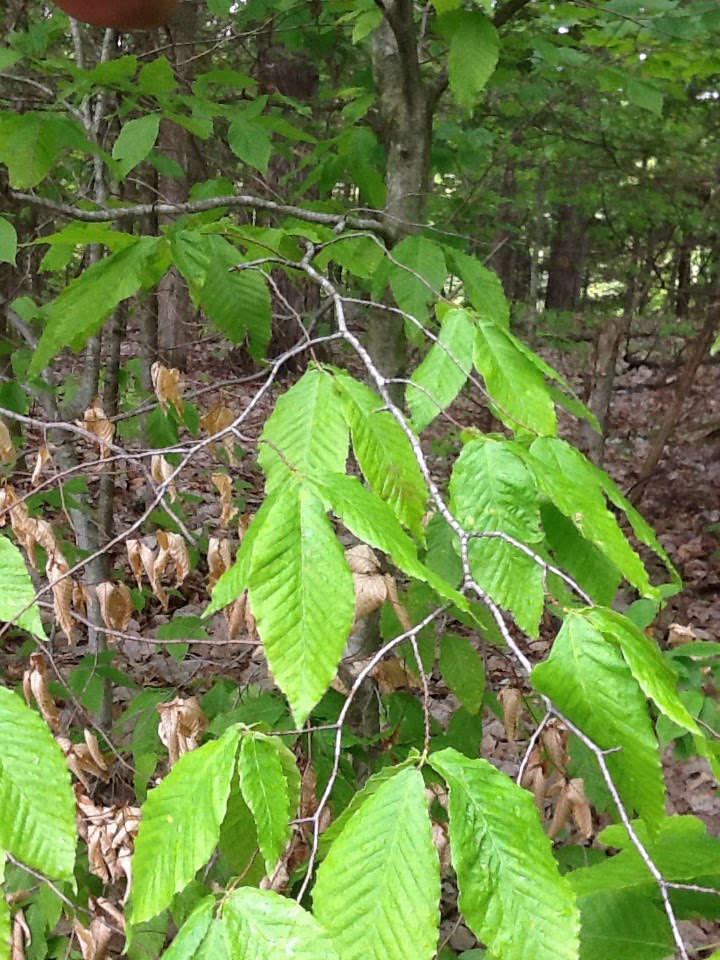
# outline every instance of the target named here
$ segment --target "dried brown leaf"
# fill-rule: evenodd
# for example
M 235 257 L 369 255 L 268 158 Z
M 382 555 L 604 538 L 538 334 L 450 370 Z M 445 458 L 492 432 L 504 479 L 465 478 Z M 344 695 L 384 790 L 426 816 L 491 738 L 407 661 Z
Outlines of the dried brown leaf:
M 180 535 L 170 531 L 159 530 L 156 535 L 160 549 L 155 565 L 156 574 L 159 578 L 164 573 L 169 561 L 173 562 L 175 570 L 176 588 L 182 584 L 190 572 L 190 559 L 184 539 Z
M 160 716 L 158 732 L 161 740 L 168 749 L 169 759 L 171 767 L 177 761 L 178 757 L 191 750 L 196 748 L 202 735 L 208 724 L 208 719 L 201 709 L 196 698 L 192 697 L 186 698 L 178 697 L 167 703 L 161 703 L 156 706 Z
M 141 542 L 136 539 L 130 539 L 126 541 L 126 547 L 130 566 L 137 583 L 138 589 L 142 589 L 143 562 L 141 554 Z
M 15 463 L 17 454 L 8 428 L 4 422 L 0 419 L 0 459 L 5 463 L 11 465 Z
M 531 752 L 522 777 L 521 786 L 533 793 L 535 803 L 542 816 L 544 810 L 544 801 L 547 791 L 547 783 L 545 766 L 542 761 L 541 752 L 539 748 L 535 747 Z
M 667 640 L 668 646 L 675 647 L 697 640 L 697 636 L 692 628 L 676 623 L 669 625 L 669 630 Z
M 34 699 L 45 721 L 53 732 L 57 733 L 60 728 L 59 712 L 56 704 L 49 691 L 47 683 L 45 658 L 41 653 L 35 652 L 30 655 L 31 669 L 25 672 L 23 676 L 23 689 L 26 701 L 30 706 Z
M 156 361 L 151 368 L 151 376 L 154 390 L 162 409 L 166 412 L 172 403 L 179 416 L 183 411 L 183 403 L 181 397 L 181 383 L 179 370 L 175 368 L 168 368 Z
M 84 415 L 83 426 L 88 432 L 92 433 L 98 438 L 100 445 L 100 453 L 101 459 L 105 459 L 110 453 L 109 446 L 113 440 L 115 432 L 115 427 L 113 423 L 109 421 L 105 413 L 102 404 L 97 396 L 86 410 Z
M 70 566 L 59 551 L 50 555 L 46 567 L 46 573 L 52 589 L 54 604 L 54 610 L 56 619 L 65 633 L 70 644 L 75 643 L 74 632 L 75 623 L 72 613 L 72 605 L 74 589 L 74 584 L 71 577 L 67 576 Z
M 574 778 L 569 781 L 566 795 L 571 804 L 572 817 L 582 838 L 586 841 L 590 839 L 593 833 L 592 812 L 584 790 L 584 782 L 582 778 Z
M 131 619 L 133 610 L 131 593 L 127 585 L 121 582 L 117 583 L 106 581 L 96 586 L 96 590 L 102 617 L 105 624 L 109 629 L 121 632 L 125 632 Z
M 113 755 L 104 755 L 100 750 L 97 740 L 90 730 L 84 729 L 85 743 L 74 743 L 65 737 L 56 737 L 57 741 L 62 750 L 71 773 L 80 781 L 87 790 L 91 790 L 91 785 L 87 775 L 91 777 L 96 777 L 104 782 L 109 782 L 109 770 L 114 759 Z
M 515 742 L 517 736 L 518 724 L 522 707 L 522 692 L 519 688 L 508 686 L 500 690 L 499 699 L 503 709 L 503 722 L 506 736 L 509 742 Z
M 208 568 L 208 590 L 211 591 L 224 572 L 230 568 L 232 562 L 229 542 L 225 539 L 221 539 L 214 537 L 210 537 L 208 543 L 208 552 L 207 556 Z
M 144 542 L 140 542 L 139 548 L 139 552 L 142 564 L 151 586 L 154 595 L 159 601 L 164 610 L 168 609 L 169 599 L 160 582 L 160 578 L 167 562 L 167 554 L 163 559 L 163 566 L 158 570 L 157 562 L 159 555 Z
M 350 548 L 345 551 L 345 557 L 353 574 L 355 590 L 355 611 L 354 618 L 356 624 L 382 606 L 387 599 L 387 587 L 378 558 L 369 546 L 361 544 Z
M 204 415 L 200 421 L 201 427 L 211 436 L 226 430 L 234 421 L 236 416 L 230 408 L 220 405 L 216 405 Z M 234 466 L 238 463 L 234 453 L 235 440 L 232 434 L 225 433 L 222 438 L 222 442 L 227 454 L 230 465 Z M 211 446 L 214 454 L 217 448 L 214 442 Z
M 44 444 L 39 447 L 35 465 L 31 479 L 31 486 L 35 486 L 39 481 L 40 477 L 45 465 L 51 457 L 47 445 Z
M 139 808 L 128 804 L 101 807 L 96 805 L 84 794 L 78 785 L 76 789 L 77 819 L 78 834 L 88 847 L 88 859 L 90 870 L 106 884 L 125 877 L 128 882 L 127 890 L 129 891 L 131 879 L 130 863 L 141 815 Z
M 220 493 L 221 513 L 219 522 L 221 527 L 225 528 L 237 513 L 237 509 L 232 505 L 232 481 L 229 475 L 222 473 L 216 473 L 212 475 L 213 483 Z
M 568 739 L 566 727 L 559 721 L 553 718 L 547 724 L 541 734 L 541 742 L 554 766 L 560 773 L 564 773 L 568 760 Z
M 170 499 L 174 503 L 178 496 L 176 484 L 171 478 L 175 469 L 162 455 L 153 455 L 151 459 L 151 475 L 156 484 L 166 484 Z
M 447 826 L 434 820 L 432 820 L 432 828 L 433 842 L 437 852 L 440 865 L 441 877 L 445 877 L 449 874 L 451 867 L 451 853 Z
M 568 797 L 567 784 L 561 794 L 556 804 L 552 820 L 548 830 L 548 836 L 553 840 L 563 827 L 568 823 L 572 810 L 572 800 Z

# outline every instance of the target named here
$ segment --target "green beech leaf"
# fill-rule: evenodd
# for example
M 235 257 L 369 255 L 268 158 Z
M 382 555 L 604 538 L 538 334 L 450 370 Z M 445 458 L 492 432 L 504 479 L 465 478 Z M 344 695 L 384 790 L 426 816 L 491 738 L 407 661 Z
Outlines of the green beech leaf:
M 468 638 L 449 633 L 445 633 L 441 641 L 439 663 L 441 673 L 445 681 L 471 715 L 477 714 L 482 706 L 485 689 L 485 672 L 482 660 L 474 646 Z
M 661 907 L 652 902 L 649 896 L 626 890 L 608 890 L 577 898 L 581 914 L 581 960 L 607 960 L 611 957 L 620 957 L 624 960 L 662 960 L 673 954 L 673 941 L 668 919 Z
M 473 440 L 465 446 L 454 467 L 450 483 L 451 511 L 467 532 L 502 532 L 533 549 L 542 541 L 539 506 L 533 476 L 524 464 L 504 443 L 492 440 Z M 543 570 L 539 564 L 515 546 L 499 538 L 473 538 L 468 545 L 468 555 L 473 576 L 494 601 L 511 612 L 519 626 L 531 635 L 536 637 L 544 603 Z
M 571 520 L 558 510 L 550 500 L 543 498 L 540 505 L 542 524 L 547 546 L 554 556 L 557 565 L 566 572 L 599 604 L 611 604 L 615 596 L 621 580 L 621 575 L 617 568 L 600 549 L 583 537 Z M 562 585 L 559 589 L 568 589 Z
M 460 892 L 459 907 L 468 925 L 499 960 L 577 960 L 579 920 L 573 892 L 558 870 L 531 795 L 484 759 L 468 759 L 450 747 L 433 755 L 429 762 L 445 779 L 449 788 L 450 844 Z
M 46 639 L 37 605 L 33 603 L 27 610 L 23 609 L 33 602 L 35 595 L 35 589 L 20 551 L 7 537 L 0 535 L 0 621 L 14 622 L 43 641 Z
M 416 430 L 421 432 L 443 410 L 455 399 L 467 380 L 467 374 L 472 368 L 473 347 L 476 330 L 475 324 L 465 310 L 451 310 L 444 317 L 439 337 L 440 344 L 434 344 L 425 358 L 412 375 L 412 381 L 420 390 L 409 385 L 406 398 Z
M 193 960 L 205 956 L 209 959 L 214 955 L 206 951 L 206 947 L 214 940 L 211 931 L 215 909 L 215 902 L 213 897 L 206 897 L 196 905 L 175 936 L 170 946 L 162 955 L 162 960 Z M 214 960 L 224 960 L 229 955 L 219 951 Z
M 389 278 L 393 294 L 400 309 L 422 321 L 428 317 L 428 303 L 440 294 L 447 278 L 447 269 L 442 247 L 422 235 L 412 235 L 405 238 L 393 248 L 392 257 L 399 265 L 393 264 L 390 269 Z
M 266 656 L 275 681 L 287 696 L 297 725 L 302 726 L 308 714 L 328 688 L 334 676 L 353 620 L 355 596 L 352 574 L 321 502 L 308 487 L 293 480 L 289 481 L 254 539 L 249 578 L 250 601 Z
M 367 779 L 360 790 L 354 793 L 349 803 L 342 812 L 323 832 L 320 837 L 319 849 L 321 856 L 324 856 L 331 843 L 335 841 L 348 823 L 366 800 L 377 792 L 383 784 L 394 777 L 402 770 L 415 763 L 411 759 L 395 766 L 382 768 Z
M 0 263 L 5 262 L 15 265 L 17 250 L 17 235 L 14 225 L 4 217 L 0 217 Z
M 321 370 L 314 369 L 306 372 L 302 378 L 277 400 L 273 412 L 267 420 L 260 438 L 258 460 L 267 477 L 266 487 L 269 492 L 290 473 L 290 466 L 303 474 L 344 471 L 348 454 L 348 429 L 343 417 L 342 404 L 331 375 Z
M 415 769 L 405 769 L 385 782 L 355 812 L 330 848 L 318 871 L 313 897 L 315 915 L 330 935 L 342 960 L 432 960 L 437 946 L 440 888 L 439 865 L 432 838 L 422 775 Z
M 383 402 L 373 391 L 358 381 L 346 375 L 335 377 L 343 400 L 344 414 L 350 428 L 354 453 L 365 477 L 373 490 L 391 505 L 398 519 L 419 539 L 423 539 L 421 520 L 425 512 L 428 495 L 428 490 L 408 439 L 391 413 L 382 410 Z
M 241 161 L 257 169 L 263 174 L 267 172 L 272 146 L 270 137 L 263 127 L 242 117 L 231 124 L 228 133 L 228 143 L 231 149 Z
M 661 653 L 656 644 L 625 616 L 611 609 L 596 607 L 586 611 L 589 620 L 602 635 L 618 644 L 633 675 L 646 696 L 653 701 L 659 710 L 674 722 L 695 735 L 702 735 L 699 727 L 681 700 L 677 691 L 677 677 L 670 663 Z
M 60 155 L 68 148 L 82 149 L 91 147 L 77 121 L 58 112 L 48 111 L 29 111 L 21 114 L 0 111 L 0 161 L 7 166 L 11 187 L 21 190 L 38 185 L 49 173 Z
M 274 892 L 246 887 L 234 891 L 224 900 L 223 917 L 226 939 L 230 949 L 229 960 L 340 960 L 330 937 L 313 916 L 293 901 Z
M 158 136 L 160 120 L 160 115 L 150 113 L 138 118 L 127 121 L 123 126 L 114 143 L 112 153 L 113 157 L 118 163 L 117 173 L 119 179 L 123 179 L 129 172 L 146 158 L 155 145 Z
M 557 636 L 548 659 L 534 668 L 531 678 L 534 688 L 546 696 L 602 749 L 622 748 L 607 755 L 607 764 L 625 803 L 649 823 L 657 823 L 664 813 L 664 787 L 657 744 L 650 721 L 645 696 L 617 647 L 607 641 L 585 617 L 570 612 Z
M 125 248 L 91 265 L 66 287 L 58 297 L 43 309 L 46 325 L 28 369 L 28 377 L 36 376 L 61 349 L 69 345 L 79 349 L 89 337 L 97 332 L 107 318 L 121 301 L 133 296 L 144 286 L 146 269 L 160 249 L 162 240 L 152 237 L 141 237 Z
M 644 596 L 657 597 L 657 590 L 650 584 L 647 573 L 640 558 L 627 541 L 614 517 L 607 508 L 602 489 L 598 482 L 596 470 L 579 451 L 558 438 L 540 437 L 530 447 L 531 458 L 526 462 L 534 472 L 539 489 L 548 496 L 558 509 L 570 519 L 582 535 L 597 546 L 620 571 Z
M 506 329 L 493 322 L 479 317 L 474 356 L 475 365 L 482 376 L 491 399 L 496 405 L 497 416 L 514 429 L 520 426 L 542 434 L 554 435 L 556 431 L 556 419 L 553 401 L 542 373 L 520 348 L 518 340 Z
M 23 863 L 53 878 L 69 880 L 73 877 L 76 838 L 75 819 L 75 805 L 65 758 L 45 722 L 17 696 L 8 689 L 0 688 L 0 850 L 6 850 Z
M 339 474 L 326 474 L 321 478 L 314 478 L 312 485 L 348 529 L 367 544 L 389 555 L 396 565 L 410 576 L 427 583 L 442 597 L 450 600 L 464 611 L 470 611 L 472 607 L 468 600 L 445 580 L 418 559 L 415 543 L 403 529 L 389 505 L 370 490 L 363 486 L 357 478 Z
M 471 112 L 477 99 L 496 67 L 499 53 L 499 40 L 497 31 L 489 19 L 478 10 L 458 11 L 445 14 L 439 20 L 439 29 L 449 38 L 450 46 L 448 57 L 448 77 L 453 95 L 458 104 Z
M 465 295 L 479 317 L 503 327 L 507 327 L 509 323 L 510 310 L 500 278 L 477 259 L 452 248 L 445 248 L 448 263 L 462 281 Z
M 227 805 L 235 763 L 239 734 L 237 728 L 230 728 L 219 740 L 210 742 L 181 756 L 163 781 L 149 792 L 144 805 L 133 858 L 132 923 L 137 924 L 156 916 L 170 904 L 174 895 L 190 882 L 199 868 L 207 862 L 217 844 Z
M 247 335 L 249 340 L 248 349 L 254 359 L 261 360 L 265 355 L 270 338 L 272 314 L 271 300 L 265 279 L 259 271 L 253 269 L 231 270 L 214 259 L 208 268 L 207 277 L 199 297 L 200 305 L 213 323 L 234 343 L 241 343 Z
M 238 771 L 242 795 L 255 820 L 259 845 L 265 862 L 267 875 L 271 876 L 277 860 L 291 836 L 290 819 L 296 815 L 299 795 L 299 775 L 292 756 L 279 739 L 251 733 L 243 738 L 238 761 Z M 289 754 L 289 762 L 282 754 Z M 292 776 L 292 785 L 288 779 L 288 775 Z

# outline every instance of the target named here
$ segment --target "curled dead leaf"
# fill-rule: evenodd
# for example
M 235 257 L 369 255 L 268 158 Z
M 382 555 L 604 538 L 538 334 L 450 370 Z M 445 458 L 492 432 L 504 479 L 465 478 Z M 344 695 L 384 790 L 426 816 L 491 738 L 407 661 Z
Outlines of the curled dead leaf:
M 8 428 L 4 422 L 0 418 L 0 459 L 5 463 L 11 465 L 15 463 L 17 454 Z
M 522 787 L 532 792 L 536 806 L 542 816 L 544 810 L 544 801 L 547 791 L 547 782 L 545 765 L 542 760 L 540 748 L 536 746 L 531 752 L 528 758 L 523 775 L 521 783 Z
M 216 405 L 203 416 L 200 421 L 201 426 L 211 437 L 228 429 L 235 419 L 235 415 L 230 408 L 220 405 Z M 228 461 L 232 467 L 238 463 L 235 454 L 235 440 L 232 434 L 225 433 L 221 439 L 228 456 Z M 212 443 L 210 448 L 216 453 L 216 444 Z
M 126 547 L 130 566 L 137 583 L 138 589 L 142 588 L 143 563 L 141 555 L 141 542 L 136 539 L 130 539 L 126 541 Z
M 89 591 L 86 585 L 82 583 L 74 583 L 72 601 L 73 610 L 83 618 L 87 618 L 87 609 L 90 597 Z
M 573 778 L 568 782 L 566 795 L 571 804 L 572 817 L 582 838 L 586 841 L 590 839 L 593 833 L 592 812 L 584 790 L 584 780 L 580 778 Z
M 160 578 L 165 565 L 167 565 L 167 558 L 164 558 L 163 566 L 159 571 L 157 567 L 158 554 L 144 542 L 141 541 L 139 545 L 139 553 L 142 564 L 151 586 L 154 595 L 159 601 L 164 610 L 168 609 L 169 599 L 160 582 Z
M 50 458 L 48 446 L 43 444 L 39 447 L 35 465 L 31 479 L 31 486 L 35 486 L 39 481 L 40 477 L 45 465 Z
M 87 790 L 91 789 L 90 782 L 87 775 L 98 778 L 104 782 L 109 782 L 109 773 L 114 757 L 102 753 L 95 735 L 87 727 L 84 731 L 85 743 L 74 743 L 64 736 L 56 738 L 62 750 L 71 773 L 78 779 Z
M 185 753 L 196 748 L 208 724 L 208 719 L 201 709 L 195 697 L 184 698 L 176 697 L 174 700 L 156 705 L 160 716 L 158 731 L 161 740 L 168 750 L 170 766 L 174 765 L 178 758 Z
M 546 725 L 541 734 L 541 743 L 554 766 L 560 773 L 564 773 L 568 760 L 568 739 L 566 727 L 558 720 L 553 717 Z
M 151 375 L 154 391 L 163 411 L 167 412 L 169 405 L 173 405 L 180 417 L 183 411 L 183 403 L 181 397 L 181 383 L 179 370 L 175 368 L 168 368 L 156 361 L 151 368 Z
M 158 530 L 156 536 L 160 549 L 155 564 L 156 575 L 161 578 L 170 560 L 174 565 L 177 588 L 182 584 L 190 572 L 190 559 L 184 539 L 174 532 Z
M 225 539 L 221 539 L 214 537 L 210 537 L 208 543 L 208 551 L 207 555 L 208 569 L 208 590 L 211 591 L 224 572 L 230 568 L 232 562 L 229 542 Z
M 370 547 L 364 544 L 360 544 L 345 550 L 345 557 L 353 575 L 355 590 L 355 612 L 354 616 L 356 624 L 361 620 L 380 608 L 387 599 L 387 587 L 380 563 L 377 557 Z
M 518 724 L 522 708 L 522 692 L 518 687 L 506 686 L 499 692 L 499 698 L 503 711 L 503 723 L 506 736 L 509 742 L 515 742 L 518 730 Z
M 78 785 L 76 789 L 77 821 L 78 833 L 87 845 L 89 866 L 92 873 L 100 878 L 105 884 L 126 878 L 128 882 L 126 896 L 129 892 L 131 881 L 131 859 L 142 811 L 138 807 L 128 804 L 108 806 L 97 806 L 84 794 Z
M 697 640 L 697 636 L 692 628 L 676 623 L 669 625 L 669 630 L 667 640 L 668 646 L 675 647 Z
M 109 445 L 113 442 L 115 431 L 115 426 L 107 417 L 98 396 L 85 411 L 83 422 L 84 428 L 97 437 L 100 444 L 100 457 L 104 460 L 110 453 Z
M 44 656 L 38 652 L 30 654 L 30 661 L 31 669 L 25 672 L 23 676 L 23 689 L 26 702 L 30 705 L 35 701 L 45 721 L 53 732 L 57 733 L 60 729 L 60 722 L 58 708 L 48 689 L 46 673 L 46 664 Z
M 102 616 L 105 625 L 110 629 L 122 632 L 126 631 L 133 612 L 131 593 L 127 585 L 121 582 L 117 583 L 106 581 L 95 586 Z
M 568 795 L 567 786 L 562 791 L 556 804 L 551 823 L 548 829 L 548 835 L 551 839 L 555 838 L 563 827 L 568 823 L 572 810 L 572 801 Z
M 232 481 L 229 475 L 222 473 L 216 473 L 212 475 L 212 482 L 218 490 L 220 495 L 221 513 L 219 521 L 221 527 L 225 528 L 237 513 L 237 509 L 232 505 Z
M 8 516 L 14 533 L 19 543 L 25 550 L 29 561 L 33 569 L 37 569 L 35 553 L 35 545 L 41 545 L 48 556 L 60 551 L 50 524 L 42 518 L 35 518 L 30 516 L 25 502 L 17 498 L 14 488 L 10 484 L 0 489 L 0 526 L 4 525 Z
M 65 633 L 70 645 L 75 642 L 74 631 L 75 623 L 72 613 L 72 605 L 74 589 L 74 583 L 68 575 L 69 565 L 59 550 L 50 556 L 46 565 L 46 573 L 52 589 L 55 615 L 57 621 Z
M 174 503 L 177 499 L 178 494 L 176 485 L 172 477 L 175 469 L 162 455 L 153 455 L 151 459 L 151 475 L 156 484 L 165 484 L 171 500 Z

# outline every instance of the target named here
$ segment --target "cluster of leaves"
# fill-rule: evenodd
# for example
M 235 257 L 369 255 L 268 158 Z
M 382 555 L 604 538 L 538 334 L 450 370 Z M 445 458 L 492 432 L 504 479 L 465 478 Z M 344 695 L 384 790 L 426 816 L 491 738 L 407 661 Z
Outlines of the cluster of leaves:
M 461 239 L 427 229 L 389 246 L 380 220 L 354 218 L 340 201 L 347 183 L 351 198 L 380 207 L 385 201 L 381 144 L 366 116 L 373 105 L 362 78 L 342 95 L 347 126 L 321 142 L 307 131 L 307 108 L 266 94 L 241 70 L 214 67 L 198 74 L 188 93 L 163 55 L 145 62 L 131 53 L 86 69 L 49 51 L 66 23 L 58 13 L 18 34 L 0 53 L 3 69 L 31 67 L 55 82 L 60 109 L 6 110 L 0 118 L 0 156 L 21 211 L 38 202 L 72 221 L 27 243 L 21 257 L 42 243 L 50 297 L 19 296 L 11 305 L 19 324 L 40 333 L 12 358 L 21 390 L 2 392 L 8 419 L 53 390 L 46 369 L 94 340 L 120 305 L 136 305 L 178 273 L 212 330 L 268 369 L 250 407 L 268 391 L 286 356 L 313 345 L 308 332 L 287 355 L 268 361 L 277 278 L 318 288 L 334 311 L 319 346 L 343 340 L 364 370 L 360 376 L 321 355 L 277 399 L 257 442 L 266 495 L 232 559 L 228 540 L 184 546 L 194 495 L 179 487 L 182 469 L 210 442 L 231 469 L 216 476 L 225 528 L 233 514 L 234 440 L 245 415 L 217 407 L 204 414 L 181 397 L 175 370 L 152 367 L 157 407 L 143 420 L 139 367 L 127 366 L 117 440 L 156 446 L 151 473 L 156 505 L 167 492 L 169 517 L 150 507 L 136 525 L 172 522 L 173 532 L 154 531 L 160 553 L 134 540 L 127 544 L 137 591 L 118 584 L 97 593 L 105 626 L 124 636 L 132 611 L 145 609 L 144 575 L 165 610 L 170 603 L 159 579 L 172 557 L 178 589 L 192 568 L 208 568 L 213 597 L 203 617 L 176 617 L 157 632 L 180 660 L 221 608 L 256 632 L 278 692 L 240 691 L 226 679 L 212 684 L 199 705 L 138 684 L 114 668 L 110 650 L 85 656 L 63 684 L 46 688 L 38 667 L 26 679 L 43 719 L 10 688 L 0 687 L 0 854 L 8 897 L 0 899 L 0 958 L 22 948 L 21 902 L 32 934 L 30 960 L 72 949 L 58 924 L 62 910 L 90 908 L 91 925 L 74 927 L 85 960 L 96 958 L 124 922 L 130 957 L 166 950 L 165 957 L 431 960 L 456 956 L 439 938 L 442 875 L 453 878 L 466 925 L 494 958 L 658 959 L 679 948 L 676 917 L 718 916 L 720 845 L 694 818 L 666 818 L 660 746 L 673 738 L 720 769 L 718 744 L 704 737 L 702 708 L 677 685 L 676 662 L 685 685 L 708 646 L 666 656 L 642 629 L 680 582 L 654 532 L 606 474 L 558 435 L 558 406 L 594 422 L 565 379 L 513 334 L 502 284 Z M 484 710 L 499 709 L 476 649 L 481 644 L 515 656 L 534 721 L 553 714 L 569 738 L 567 759 L 549 750 L 537 762 L 586 798 L 609 825 L 592 848 L 553 844 L 542 824 L 542 799 L 479 756 Z M 486 8 L 436 0 L 428 28 L 428 63 L 444 62 L 457 114 L 446 133 L 454 151 L 473 140 L 464 121 L 496 66 L 518 54 L 502 44 Z M 67 483 L 19 501 L 3 488 L 13 537 L 0 537 L 0 614 L 48 651 L 49 637 L 19 543 L 32 565 L 36 541 L 52 566 L 55 537 L 38 538 L 43 510 L 84 510 L 88 489 Z M 243 165 L 244 181 L 216 178 L 192 185 L 188 202 L 161 232 L 143 225 L 154 205 L 123 213 L 122 189 L 142 164 L 170 177 L 183 174 L 158 147 L 162 122 L 178 124 L 210 148 L 214 135 Z M 92 778 L 106 780 L 109 761 L 85 730 L 59 730 L 54 695 L 99 714 L 107 680 L 136 691 L 108 739 L 129 726 L 137 806 L 98 805 L 83 793 Z M 376 551 L 402 582 L 400 601 L 383 593 L 382 645 L 348 690 L 331 689 L 358 616 L 358 581 L 344 548 L 349 539 Z M 444 730 L 423 702 L 403 690 L 382 694 L 383 730 L 369 735 L 353 731 L 347 717 L 362 680 L 393 651 L 422 683 L 435 668 L 461 704 Z M 343 315 L 343 307 L 383 308 L 420 354 L 401 403 Z M 463 430 L 446 488 L 440 489 L 424 454 L 428 428 L 468 389 L 484 396 L 495 430 Z M 310 150 L 301 191 L 317 189 L 323 199 L 290 208 L 242 195 L 249 169 L 266 174 L 272 158 Z M 532 79 L 544 91 L 551 71 L 583 64 L 590 54 L 559 35 L 552 44 L 519 31 L 514 43 L 532 52 Z M 622 82 L 632 105 L 656 117 L 672 88 L 602 62 L 592 74 L 605 91 Z M 339 5 L 355 47 L 367 48 L 383 14 L 370 3 Z M 103 91 L 120 105 L 105 141 L 91 140 L 81 108 Z M 76 171 L 89 162 L 115 184 L 105 208 L 77 200 Z M 114 426 L 96 401 L 85 410 L 83 440 L 98 440 L 100 469 L 113 451 Z M 56 619 L 70 637 L 70 564 L 64 560 L 43 592 L 53 591 Z M 587 48 L 619 54 L 606 21 L 588 12 Z M 308 44 L 325 53 L 336 40 L 338 11 L 322 12 Z M 0 218 L 0 259 L 11 264 L 18 254 L 16 227 Z M 555 636 L 548 657 L 535 665 L 523 651 L 542 630 Z M 125 915 L 103 898 L 109 884 L 131 877 Z M 269 211 L 273 223 L 239 223 L 230 212 L 236 205 Z M 611 608 L 621 583 L 640 598 L 624 616 Z M 687 17 L 670 2 L 653 24 L 670 30 Z M 285 3 L 290 33 L 302 37 L 308 13 Z M 642 558 L 656 554 L 670 582 L 654 584 Z M 711 11 L 694 9 L 688 27 L 717 26 Z M 81 568 L 85 560 L 69 532 L 62 551 Z M 444 632 L 436 655 L 433 628 L 440 615 L 459 632 Z M 11 473 L 15 441 L 7 430 L 2 455 Z M 244 16 L 263 20 L 266 4 L 254 1 Z M 212 0 L 211 16 L 228 17 L 231 5 Z M 54 385 L 58 394 L 73 393 L 70 377 Z M 179 436 L 208 436 L 187 448 Z M 114 229 L 113 219 L 131 221 L 133 230 Z M 76 810 L 83 847 L 77 857 Z M 252 92 L 240 109 L 237 91 Z

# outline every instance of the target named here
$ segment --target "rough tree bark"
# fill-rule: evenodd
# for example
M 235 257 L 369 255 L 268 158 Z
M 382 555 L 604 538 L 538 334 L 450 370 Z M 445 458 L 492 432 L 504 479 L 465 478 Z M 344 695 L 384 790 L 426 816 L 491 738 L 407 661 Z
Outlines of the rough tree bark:
M 187 286 L 177 270 L 173 268 L 162 278 L 157 291 L 157 336 L 159 357 L 166 365 L 185 369 L 187 363 L 188 341 L 188 327 L 194 310 Z M 168 28 L 172 43 L 168 55 L 179 83 L 183 86 L 192 79 L 193 42 L 197 25 L 197 4 L 192 0 L 182 0 Z M 183 171 L 187 172 L 192 152 L 192 135 L 178 123 L 163 118 L 160 127 L 159 145 L 162 152 L 177 162 Z M 161 197 L 171 204 L 187 201 L 189 185 L 187 176 L 179 177 L 160 175 L 158 186 Z
M 570 204 L 561 204 L 558 209 L 551 245 L 548 267 L 548 278 L 545 303 L 546 309 L 565 311 L 573 310 L 577 306 L 582 284 L 582 271 L 586 242 L 581 215 L 576 207 Z

